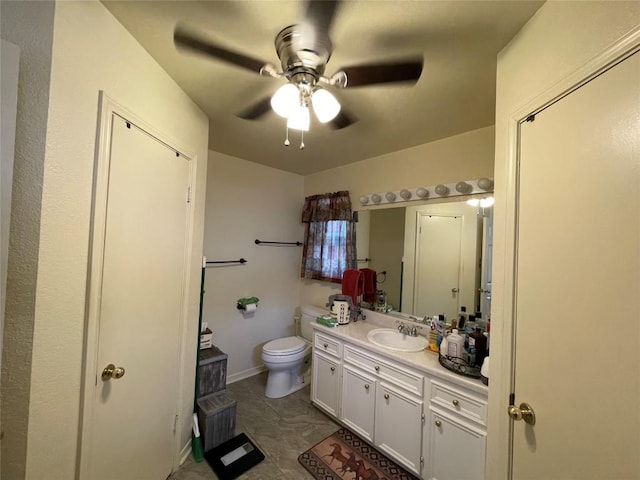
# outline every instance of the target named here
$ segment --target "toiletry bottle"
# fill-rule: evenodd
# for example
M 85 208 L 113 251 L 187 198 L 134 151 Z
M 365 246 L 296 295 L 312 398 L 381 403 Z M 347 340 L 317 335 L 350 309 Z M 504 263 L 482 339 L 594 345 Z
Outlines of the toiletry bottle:
M 440 355 L 445 356 L 449 356 L 448 349 L 448 341 L 447 337 L 446 332 L 443 332 L 443 336 L 442 340 L 440 344 Z
M 469 335 L 469 341 L 470 347 L 475 348 L 475 365 L 481 366 L 487 352 L 487 339 L 482 332 L 480 328 L 477 328 L 474 332 Z
M 457 329 L 453 329 L 451 333 L 448 337 L 448 356 L 452 358 L 457 358 L 464 359 L 464 341 L 463 337 L 459 334 Z
M 467 319 L 466 306 L 460 306 L 460 311 L 458 323 L 458 327 L 461 331 L 464 327 L 465 323 Z

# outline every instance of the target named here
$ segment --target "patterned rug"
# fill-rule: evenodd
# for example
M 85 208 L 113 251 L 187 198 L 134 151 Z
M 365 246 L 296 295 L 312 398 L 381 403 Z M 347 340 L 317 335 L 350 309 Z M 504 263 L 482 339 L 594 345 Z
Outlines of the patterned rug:
M 318 480 L 418 480 L 417 477 L 403 469 L 346 428 L 342 428 L 299 456 L 298 461 Z

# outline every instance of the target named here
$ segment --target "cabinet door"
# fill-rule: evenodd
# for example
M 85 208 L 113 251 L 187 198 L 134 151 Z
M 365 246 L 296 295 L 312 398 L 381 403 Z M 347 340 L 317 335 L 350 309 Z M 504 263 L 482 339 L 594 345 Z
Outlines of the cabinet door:
M 376 395 L 375 420 L 375 444 L 386 453 L 401 463 L 410 470 L 419 475 L 422 432 L 422 401 L 400 391 L 381 381 L 377 387 Z
M 376 380 L 357 369 L 345 364 L 343 368 L 341 420 L 357 434 L 366 440 L 373 442 L 375 403 Z
M 425 427 L 425 438 L 429 439 L 425 449 L 425 457 L 428 468 L 428 480 L 483 480 L 485 463 L 485 444 L 486 434 L 482 431 L 468 426 L 434 410 L 430 410 L 429 421 Z
M 311 393 L 311 399 L 316 405 L 335 417 L 338 417 L 338 406 L 340 379 L 340 365 L 337 360 L 323 355 L 319 353 L 315 353 L 313 357 L 313 369 Z

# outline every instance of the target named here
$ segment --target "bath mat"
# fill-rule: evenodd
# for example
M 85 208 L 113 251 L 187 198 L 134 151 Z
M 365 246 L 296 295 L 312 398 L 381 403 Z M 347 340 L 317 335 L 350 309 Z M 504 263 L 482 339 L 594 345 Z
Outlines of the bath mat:
M 418 480 L 418 478 L 395 463 L 346 428 L 342 428 L 300 455 L 297 460 L 313 475 L 316 480 L 353 480 L 357 478 L 395 480 Z
M 243 473 L 264 460 L 265 456 L 249 438 L 243 433 L 242 433 L 204 453 L 204 458 L 214 471 L 220 480 L 231 480 L 235 479 Z

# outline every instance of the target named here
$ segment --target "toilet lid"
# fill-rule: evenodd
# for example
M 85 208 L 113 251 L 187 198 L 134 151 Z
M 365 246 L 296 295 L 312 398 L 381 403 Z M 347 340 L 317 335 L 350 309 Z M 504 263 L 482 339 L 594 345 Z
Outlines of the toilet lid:
M 273 340 L 265 344 L 262 350 L 267 353 L 280 354 L 292 354 L 301 351 L 305 348 L 306 344 L 301 338 L 293 336 Z

